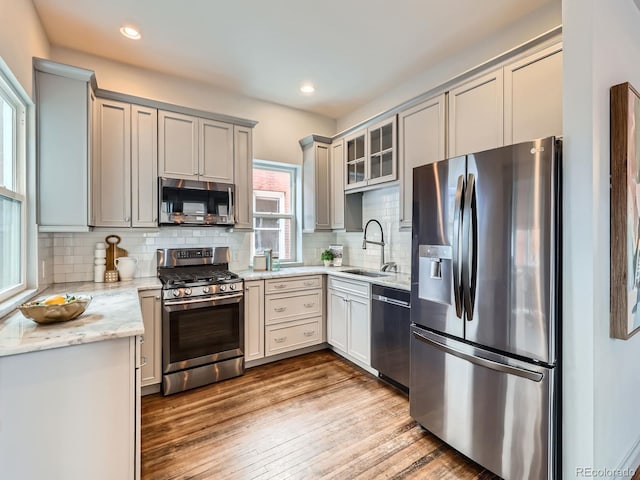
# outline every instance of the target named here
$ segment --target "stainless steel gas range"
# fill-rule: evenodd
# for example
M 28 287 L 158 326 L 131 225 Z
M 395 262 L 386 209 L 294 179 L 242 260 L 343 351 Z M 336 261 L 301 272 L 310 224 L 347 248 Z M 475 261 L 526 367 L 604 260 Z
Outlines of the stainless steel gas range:
M 205 248 L 157 249 L 157 272 L 162 285 L 162 362 L 163 370 L 162 393 L 168 395 L 244 374 L 244 296 L 242 279 L 228 270 L 230 256 L 228 247 Z

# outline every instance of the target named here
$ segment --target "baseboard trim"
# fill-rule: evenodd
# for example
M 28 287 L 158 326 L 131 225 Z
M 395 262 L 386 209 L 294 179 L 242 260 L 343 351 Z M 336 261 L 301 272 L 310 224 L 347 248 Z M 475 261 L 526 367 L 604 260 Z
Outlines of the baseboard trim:
M 627 480 L 632 478 L 635 472 L 640 467 L 640 436 L 635 443 L 616 470 L 614 478 L 616 480 Z
M 265 357 L 255 360 L 245 362 L 245 368 L 250 368 L 258 366 L 301 355 L 325 349 L 329 346 L 324 342 L 319 344 L 291 351 Z

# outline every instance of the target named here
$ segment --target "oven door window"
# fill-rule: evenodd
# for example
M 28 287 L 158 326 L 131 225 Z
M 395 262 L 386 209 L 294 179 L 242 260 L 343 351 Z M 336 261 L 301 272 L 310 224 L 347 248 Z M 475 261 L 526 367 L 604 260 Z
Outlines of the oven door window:
M 204 308 L 189 309 L 165 312 L 169 317 L 169 364 L 189 363 L 194 360 L 209 356 L 208 361 L 216 361 L 241 355 L 240 303 Z M 189 366 L 183 364 L 183 368 Z

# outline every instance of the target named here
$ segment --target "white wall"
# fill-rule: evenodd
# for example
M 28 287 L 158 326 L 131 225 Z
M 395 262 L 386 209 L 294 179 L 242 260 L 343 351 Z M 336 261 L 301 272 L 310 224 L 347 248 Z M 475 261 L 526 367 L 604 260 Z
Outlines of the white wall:
M 49 57 L 49 43 L 31 0 L 0 0 L 0 55 L 10 68 L 27 93 L 31 96 L 33 80 L 32 56 Z
M 546 4 L 537 11 L 518 22 L 512 24 L 507 28 L 483 42 L 466 49 L 458 55 L 443 58 L 432 67 L 404 82 L 389 91 L 383 92 L 373 101 L 338 119 L 337 127 L 339 132 L 371 117 L 441 85 L 458 75 L 561 24 L 561 1 L 557 0 Z
M 564 204 L 563 309 L 564 338 L 563 347 L 564 362 L 563 443 L 564 478 L 577 478 L 577 467 L 612 469 L 620 467 L 636 467 L 640 461 L 640 416 L 637 411 L 640 394 L 640 334 L 626 341 L 609 339 L 609 247 L 609 160 L 609 88 L 626 80 L 640 87 L 640 29 L 640 12 L 631 0 L 563 0 L 564 76 L 564 123 L 565 149 L 563 171 Z
M 63 48 L 53 47 L 51 51 L 51 58 L 56 61 L 94 70 L 100 88 L 179 105 L 258 121 L 253 137 L 254 158 L 297 164 L 302 164 L 302 153 L 298 140 L 312 133 L 329 136 L 336 134 L 336 123 L 334 119 L 229 92 L 207 84 L 112 61 L 102 58 Z

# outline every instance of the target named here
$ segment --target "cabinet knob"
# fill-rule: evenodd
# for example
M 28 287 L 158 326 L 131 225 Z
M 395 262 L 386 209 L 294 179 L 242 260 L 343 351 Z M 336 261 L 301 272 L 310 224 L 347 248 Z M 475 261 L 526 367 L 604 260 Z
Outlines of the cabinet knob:
M 145 356 L 141 357 L 141 362 L 140 367 L 144 367 L 147 363 L 147 358 L 148 357 Z
M 156 300 L 160 300 L 160 296 L 158 295 L 156 296 L 155 297 Z
M 249 287 L 246 287 L 246 291 L 249 291 Z
M 125 217 L 124 221 L 127 222 L 131 221 L 130 220 L 130 217 Z

